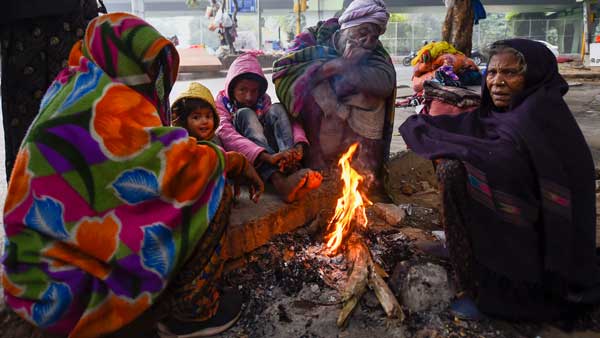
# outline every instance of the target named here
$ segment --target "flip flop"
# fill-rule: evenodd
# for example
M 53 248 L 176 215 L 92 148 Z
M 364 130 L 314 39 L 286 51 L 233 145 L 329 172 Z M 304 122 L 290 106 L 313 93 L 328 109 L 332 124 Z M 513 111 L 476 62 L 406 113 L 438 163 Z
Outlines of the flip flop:
M 467 297 L 463 297 L 455 300 L 450 305 L 450 313 L 456 317 L 462 320 L 473 321 L 478 321 L 483 319 L 484 315 L 478 310 L 476 305 L 472 299 Z

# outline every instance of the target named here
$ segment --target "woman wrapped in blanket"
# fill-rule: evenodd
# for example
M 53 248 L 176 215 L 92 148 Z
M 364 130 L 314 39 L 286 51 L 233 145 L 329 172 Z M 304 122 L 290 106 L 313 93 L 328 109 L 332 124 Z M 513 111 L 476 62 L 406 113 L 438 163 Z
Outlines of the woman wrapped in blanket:
M 575 315 L 600 301 L 600 272 L 596 252 L 595 170 L 591 154 L 580 129 L 563 98 L 569 87 L 560 75 L 554 55 L 541 43 L 528 40 L 515 39 L 496 42 L 492 47 L 487 73 L 482 88 L 482 102 L 478 110 L 453 116 L 412 116 L 399 129 L 408 146 L 419 155 L 431 159 L 440 159 L 437 172 L 443 198 L 442 213 L 451 258 L 459 284 L 467 296 L 456 301 L 451 308 L 459 317 L 476 318 L 482 313 L 517 320 L 554 320 Z
M 122 330 L 129 324 L 154 322 L 158 313 L 169 315 L 159 326 L 162 335 L 175 336 L 218 332 L 232 325 L 240 314 L 241 300 L 234 294 L 219 289 L 214 285 L 222 270 L 220 249 L 227 223 L 232 194 L 225 178 L 249 185 L 252 197 L 256 202 L 264 186 L 251 165 L 238 153 L 226 153 L 211 143 L 196 143 L 183 128 L 170 127 L 169 94 L 177 75 L 179 58 L 173 45 L 142 19 L 126 13 L 114 13 L 91 20 L 83 39 L 72 48 L 68 66 L 57 77 L 43 98 L 39 113 L 21 146 L 10 181 L 4 216 L 7 243 L 2 282 L 7 304 L 20 316 L 49 333 L 72 337 L 96 337 Z

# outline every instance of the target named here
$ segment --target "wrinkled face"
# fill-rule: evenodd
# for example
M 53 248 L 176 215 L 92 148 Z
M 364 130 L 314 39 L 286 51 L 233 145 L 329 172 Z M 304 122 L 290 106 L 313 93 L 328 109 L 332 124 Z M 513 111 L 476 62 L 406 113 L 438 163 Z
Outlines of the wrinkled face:
M 234 99 L 237 103 L 243 107 L 253 108 L 256 106 L 260 93 L 260 84 L 258 81 L 246 79 L 241 80 L 237 81 L 233 90 Z
M 215 125 L 213 115 L 213 110 L 207 107 L 203 107 L 195 110 L 190 113 L 187 118 L 187 129 L 189 134 L 199 140 L 208 140 L 212 137 Z
M 511 101 L 515 95 L 521 92 L 525 86 L 525 76 L 522 65 L 519 62 L 519 58 L 512 53 L 508 52 L 493 55 L 488 65 L 486 79 L 486 84 L 491 96 L 494 105 L 500 109 L 507 109 L 510 105 Z
M 372 50 L 376 48 L 378 40 L 380 34 L 380 30 L 378 26 L 372 23 L 363 23 L 363 24 L 345 29 L 341 31 L 340 41 L 342 46 L 361 47 L 370 50 Z

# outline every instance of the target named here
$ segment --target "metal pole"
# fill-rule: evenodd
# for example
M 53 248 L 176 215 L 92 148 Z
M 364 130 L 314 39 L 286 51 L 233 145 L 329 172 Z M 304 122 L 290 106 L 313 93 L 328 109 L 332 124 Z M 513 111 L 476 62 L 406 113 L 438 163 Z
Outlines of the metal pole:
M 144 0 L 131 0 L 131 5 L 132 13 L 135 15 L 141 17 L 139 18 L 144 18 L 145 14 L 144 5 Z
M 394 54 L 392 55 L 399 55 L 398 50 L 398 24 L 396 21 L 394 29 Z
M 317 0 L 317 7 L 318 21 L 319 21 L 323 20 L 321 19 L 322 15 L 321 10 L 321 0 Z
M 589 1 L 585 0 L 584 0 L 583 5 L 583 14 L 584 18 L 583 23 L 584 24 L 583 29 L 583 35 L 582 42 L 581 55 L 582 61 L 584 60 L 585 56 L 585 54 L 589 53 L 589 19 L 590 5 Z
M 260 0 L 256 0 L 257 11 L 258 17 L 258 36 L 259 44 L 258 49 L 261 50 L 263 49 L 263 45 L 262 22 L 262 11 L 261 2 Z
M 301 0 L 296 0 L 297 4 L 297 9 L 298 9 L 297 13 L 296 24 L 296 35 L 299 35 L 301 32 L 301 12 L 300 8 L 301 4 Z
M 566 34 L 566 19 L 563 19 L 562 21 L 563 25 L 562 23 L 563 30 L 562 31 L 563 47 L 564 49 Z M 572 48 L 570 51 L 566 51 L 565 49 L 565 52 L 570 53 L 572 53 Z
M 411 51 L 415 51 L 414 40 L 414 20 L 411 20 Z

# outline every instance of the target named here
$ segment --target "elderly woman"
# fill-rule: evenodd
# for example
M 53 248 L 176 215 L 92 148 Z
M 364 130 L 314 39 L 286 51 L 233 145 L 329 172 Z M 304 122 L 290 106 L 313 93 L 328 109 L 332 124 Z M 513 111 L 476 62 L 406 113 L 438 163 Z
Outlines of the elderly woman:
M 311 146 L 305 159 L 307 165 L 314 169 L 324 168 L 336 163 L 338 157 L 355 141 L 361 145 L 357 159 L 363 171 L 377 174 L 388 155 L 392 132 L 396 85 L 395 70 L 390 58 L 377 38 L 385 32 L 389 14 L 382 0 L 356 0 L 351 3 L 338 20 L 334 18 L 309 29 L 297 37 L 288 55 L 276 61 L 273 77 L 278 97 L 293 117 L 302 121 Z
M 57 77 L 44 96 L 39 113 L 21 146 L 10 182 L 4 213 L 4 223 L 8 241 L 2 281 L 7 304 L 21 317 L 50 333 L 72 337 L 96 337 L 117 331 L 137 319 L 151 319 L 149 308 L 157 304 L 168 317 L 160 327 L 164 334 L 172 336 L 217 332 L 231 326 L 240 313 L 241 299 L 232 293 L 220 292 L 214 284 L 222 269 L 220 249 L 227 223 L 232 193 L 225 178 L 248 179 L 257 196 L 262 190 L 262 183 L 253 169 L 240 154 L 226 153 L 210 143 L 197 143 L 184 129 L 170 127 L 169 94 L 177 75 L 179 59 L 175 47 L 143 20 L 126 13 L 114 13 L 91 20 L 83 39 L 72 48 L 68 66 Z
M 597 264 L 595 236 L 596 224 L 594 166 L 590 151 L 574 118 L 562 97 L 568 91 L 568 85 L 559 74 L 555 57 L 544 45 L 533 41 L 516 39 L 496 42 L 491 49 L 491 57 L 482 90 L 482 103 L 478 111 L 452 116 L 412 116 L 399 129 L 408 146 L 418 154 L 429 159 L 441 159 L 437 169 L 443 200 L 442 214 L 451 257 L 459 284 L 474 303 L 465 298 L 452 305 L 456 314 L 472 318 L 479 316 L 478 310 L 484 313 L 511 319 L 552 320 L 573 314 L 600 300 L 600 270 Z

